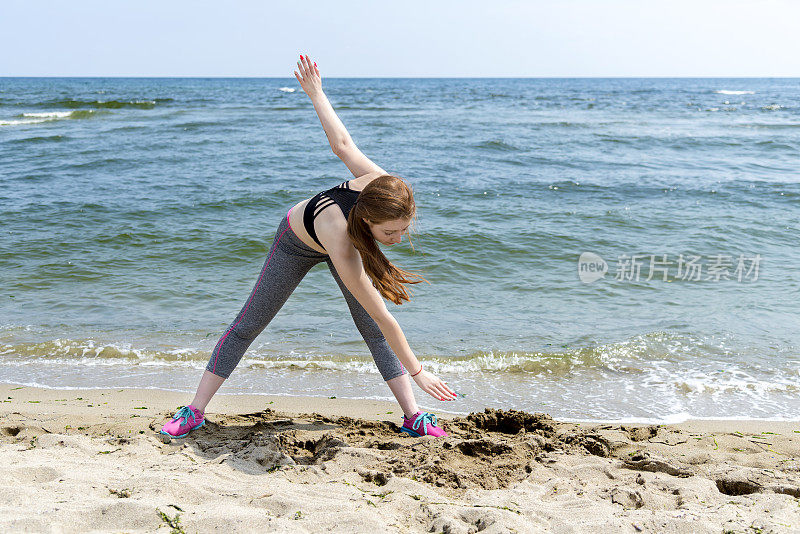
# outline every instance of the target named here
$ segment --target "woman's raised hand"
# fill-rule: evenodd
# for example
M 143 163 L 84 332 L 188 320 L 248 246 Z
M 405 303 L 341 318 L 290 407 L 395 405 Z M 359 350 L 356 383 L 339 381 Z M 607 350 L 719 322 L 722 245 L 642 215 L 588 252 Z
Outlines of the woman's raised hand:
M 431 373 L 424 370 L 421 370 L 418 374 L 413 377 L 417 384 L 421 389 L 439 400 L 454 400 L 456 397 L 456 393 L 449 388 L 446 383 Z
M 316 63 L 311 60 L 309 56 L 300 55 L 301 60 L 297 62 L 299 72 L 294 70 L 295 76 L 298 80 L 301 86 L 308 96 L 312 98 L 322 93 L 321 77 L 318 69 Z

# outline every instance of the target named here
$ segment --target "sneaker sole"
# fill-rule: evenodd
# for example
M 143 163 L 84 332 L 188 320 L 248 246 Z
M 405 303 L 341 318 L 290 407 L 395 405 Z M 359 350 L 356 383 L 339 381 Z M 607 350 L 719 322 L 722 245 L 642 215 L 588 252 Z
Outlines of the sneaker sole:
M 205 418 L 202 423 L 199 425 L 190 429 L 190 430 L 183 434 L 175 436 L 164 431 L 165 430 L 160 430 L 160 433 L 170 436 L 172 438 L 181 438 L 186 436 L 192 431 L 204 426 L 205 422 Z
M 427 436 L 435 438 L 442 438 L 450 436 L 448 435 L 450 434 L 446 434 L 443 436 L 425 435 L 425 436 L 405 427 L 400 426 L 401 431 L 407 433 L 413 437 L 423 437 Z
M 410 429 L 401 426 L 400 430 L 412 436 L 413 437 L 422 437 L 422 435 Z

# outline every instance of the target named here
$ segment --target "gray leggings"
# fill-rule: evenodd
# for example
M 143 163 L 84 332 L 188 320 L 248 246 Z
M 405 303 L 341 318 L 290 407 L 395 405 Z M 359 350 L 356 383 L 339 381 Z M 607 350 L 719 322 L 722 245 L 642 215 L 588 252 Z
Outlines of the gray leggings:
M 318 263 L 325 261 L 344 295 L 354 321 L 369 349 L 384 380 L 389 380 L 406 373 L 404 368 L 388 344 L 376 323 L 343 283 L 328 255 L 316 251 L 302 242 L 289 226 L 287 214 L 280 224 L 258 280 L 243 308 L 218 342 L 205 369 L 224 378 L 228 378 L 253 340 L 264 330 L 309 270 Z

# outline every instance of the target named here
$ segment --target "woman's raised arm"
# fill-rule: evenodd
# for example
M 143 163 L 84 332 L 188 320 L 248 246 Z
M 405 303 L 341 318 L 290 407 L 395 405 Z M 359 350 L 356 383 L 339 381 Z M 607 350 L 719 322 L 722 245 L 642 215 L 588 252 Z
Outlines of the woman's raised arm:
M 300 55 L 301 60 L 297 63 L 299 72 L 294 70 L 295 76 L 303 89 L 310 98 L 329 141 L 332 151 L 340 158 L 356 178 L 369 173 L 388 174 L 384 170 L 374 163 L 360 151 L 353 141 L 346 128 L 337 115 L 322 89 L 321 78 L 317 65 L 307 56 Z

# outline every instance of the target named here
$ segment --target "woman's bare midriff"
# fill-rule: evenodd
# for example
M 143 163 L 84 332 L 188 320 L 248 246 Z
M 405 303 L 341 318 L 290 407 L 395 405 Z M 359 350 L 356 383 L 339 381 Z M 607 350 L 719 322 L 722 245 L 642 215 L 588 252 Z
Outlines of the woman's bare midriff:
M 306 206 L 310 199 L 310 198 L 302 201 L 292 207 L 289 212 L 289 224 L 292 230 L 302 242 L 311 248 L 323 254 L 327 254 L 326 250 L 318 245 L 311 237 L 306 230 L 303 221 L 303 213 Z
M 303 221 L 303 214 L 306 206 L 310 199 L 310 197 L 296 204 L 290 209 L 289 218 L 289 224 L 292 230 L 302 242 L 311 248 L 326 255 L 327 251 L 316 243 L 311 237 L 306 230 Z M 349 180 L 351 189 L 361 191 L 365 186 L 380 174 L 370 174 Z

